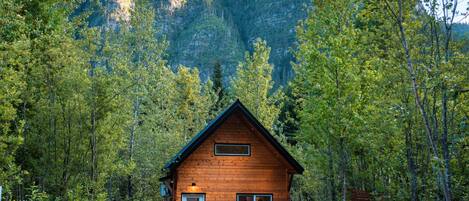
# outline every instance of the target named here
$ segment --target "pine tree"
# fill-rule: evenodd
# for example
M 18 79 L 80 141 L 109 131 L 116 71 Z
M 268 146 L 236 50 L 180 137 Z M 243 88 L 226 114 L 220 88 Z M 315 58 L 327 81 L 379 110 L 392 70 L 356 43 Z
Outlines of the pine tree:
M 215 61 L 213 68 L 213 73 L 212 77 L 213 83 L 213 91 L 214 89 L 216 96 L 217 94 L 217 99 L 213 109 L 214 112 L 217 112 L 224 108 L 225 104 L 225 88 L 223 82 L 223 72 L 222 67 L 219 61 Z

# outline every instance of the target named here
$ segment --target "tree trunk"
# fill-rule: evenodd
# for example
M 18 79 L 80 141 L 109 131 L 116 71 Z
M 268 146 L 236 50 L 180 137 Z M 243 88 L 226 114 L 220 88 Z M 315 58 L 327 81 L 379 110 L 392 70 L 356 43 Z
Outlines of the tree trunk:
M 442 103 L 442 122 L 443 126 L 442 139 L 441 139 L 443 155 L 444 163 L 444 184 L 445 196 L 447 200 L 451 200 L 452 199 L 451 188 L 451 181 L 450 160 L 450 156 L 447 137 L 448 139 L 447 110 L 447 92 L 446 88 L 445 83 L 443 83 L 443 87 L 442 94 L 443 92 Z
M 133 122 L 130 130 L 129 143 L 129 163 L 133 161 L 133 155 L 135 139 L 135 134 L 137 127 L 139 123 L 140 103 L 140 98 L 137 96 L 133 102 Z M 132 200 L 133 198 L 132 176 L 132 174 L 129 174 L 127 178 L 127 192 L 129 200 Z M 139 90 L 137 85 L 137 94 L 138 92 Z
M 91 200 L 95 200 L 96 189 L 97 177 L 97 141 L 96 133 L 97 109 L 96 100 L 97 96 L 96 91 L 96 81 L 94 75 L 94 67 L 92 66 L 91 65 L 90 76 L 92 80 L 91 95 L 91 104 L 90 125 L 91 123 L 90 130 L 90 140 L 89 138 L 91 153 L 91 162 L 90 175 L 90 179 L 92 182 L 91 193 L 90 191 L 91 196 Z
M 452 200 L 451 185 L 451 173 L 450 164 L 451 156 L 449 152 L 448 137 L 448 130 L 447 107 L 448 100 L 447 95 L 447 88 L 446 83 L 443 77 L 442 84 L 442 122 L 443 126 L 442 141 L 442 147 L 444 163 L 444 183 L 445 195 L 447 196 L 447 200 Z M 449 2 L 444 2 L 443 7 L 443 11 L 445 19 L 445 27 L 446 31 L 445 42 L 445 59 L 446 63 L 449 63 L 450 57 L 450 43 L 452 36 L 452 28 L 457 6 L 458 6 L 458 0 L 454 0 L 450 6 L 453 7 L 448 7 Z M 452 16 L 450 17 L 446 14 L 448 9 L 451 8 Z
M 62 163 L 62 197 L 64 200 L 68 200 L 67 191 L 68 193 L 68 185 L 69 171 L 70 153 L 71 139 L 70 139 L 73 134 L 72 133 L 72 121 L 71 119 L 70 108 L 67 115 L 67 106 L 64 104 L 62 104 L 62 109 L 63 119 L 65 123 L 66 121 L 66 132 L 63 141 L 63 147 L 64 155 Z
M 411 192 L 411 201 L 416 201 L 418 200 L 417 195 L 417 181 L 416 168 L 414 160 L 414 158 L 412 150 L 412 134 L 410 122 L 409 121 L 405 130 L 405 134 L 406 152 L 407 160 L 408 164 L 408 168 L 411 175 L 411 184 L 410 188 Z
M 347 168 L 346 161 L 346 156 L 343 137 L 341 137 L 340 140 L 339 144 L 340 148 L 340 166 L 342 189 L 342 201 L 346 201 L 347 199 L 346 194 L 347 196 L 347 187 L 346 168 Z
M 414 94 L 416 106 L 419 108 L 425 127 L 425 133 L 426 133 L 433 157 L 438 161 L 439 161 L 438 149 L 435 143 L 432 138 L 432 132 L 427 112 L 426 113 L 425 107 L 422 103 L 419 95 L 418 88 L 419 88 L 416 80 L 415 69 L 414 69 L 406 37 L 405 30 L 403 24 L 403 13 L 402 15 L 403 10 L 402 6 L 403 6 L 402 0 L 398 0 L 398 9 L 397 22 L 399 29 L 400 37 L 403 49 L 404 48 L 406 61 L 407 69 L 410 75 L 412 88 Z M 451 201 L 449 194 L 449 190 L 445 184 L 442 173 L 439 167 L 435 167 L 437 174 L 437 179 L 443 186 L 443 190 L 445 201 Z
M 328 142 L 328 149 L 327 153 L 328 157 L 329 175 L 329 183 L 330 187 L 329 191 L 331 199 L 331 201 L 336 201 L 337 199 L 335 181 L 335 177 L 333 163 L 333 156 L 332 151 L 331 142 Z

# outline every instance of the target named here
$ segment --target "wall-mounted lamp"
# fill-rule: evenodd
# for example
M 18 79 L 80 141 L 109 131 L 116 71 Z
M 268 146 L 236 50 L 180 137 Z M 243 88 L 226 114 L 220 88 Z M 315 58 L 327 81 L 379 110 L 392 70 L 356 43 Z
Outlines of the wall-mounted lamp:
M 188 187 L 187 190 L 189 192 L 199 192 L 201 190 L 200 187 L 197 186 L 195 181 L 192 181 Z

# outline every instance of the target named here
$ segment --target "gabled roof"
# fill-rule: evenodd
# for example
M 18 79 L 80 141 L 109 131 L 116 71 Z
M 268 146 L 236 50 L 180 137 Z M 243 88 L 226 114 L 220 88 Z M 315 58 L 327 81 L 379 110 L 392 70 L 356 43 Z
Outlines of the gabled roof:
M 253 115 L 238 99 L 233 104 L 226 109 L 214 119 L 202 130 L 191 139 L 186 146 L 181 149 L 172 159 L 165 164 L 164 169 L 171 170 L 176 168 L 194 151 L 221 125 L 225 122 L 225 120 L 237 111 L 240 111 L 243 116 L 252 124 L 267 141 L 283 156 L 290 165 L 294 168 L 297 173 L 301 174 L 305 170 L 288 152 L 268 131 Z

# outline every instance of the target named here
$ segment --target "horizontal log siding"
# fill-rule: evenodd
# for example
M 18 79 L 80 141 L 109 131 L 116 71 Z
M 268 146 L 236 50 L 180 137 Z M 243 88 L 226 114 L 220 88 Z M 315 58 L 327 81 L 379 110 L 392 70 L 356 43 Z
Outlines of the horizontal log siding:
M 269 143 L 243 119 L 241 115 L 235 114 L 228 119 L 196 150 L 177 168 L 177 185 L 175 199 L 177 201 L 181 201 L 181 193 L 206 193 L 206 201 L 236 201 L 236 193 L 246 193 L 273 194 L 273 201 L 288 201 L 288 179 L 287 172 L 292 169 Z M 230 143 L 251 144 L 251 156 L 214 156 L 214 143 Z M 190 187 L 193 182 L 197 183 L 195 187 Z

